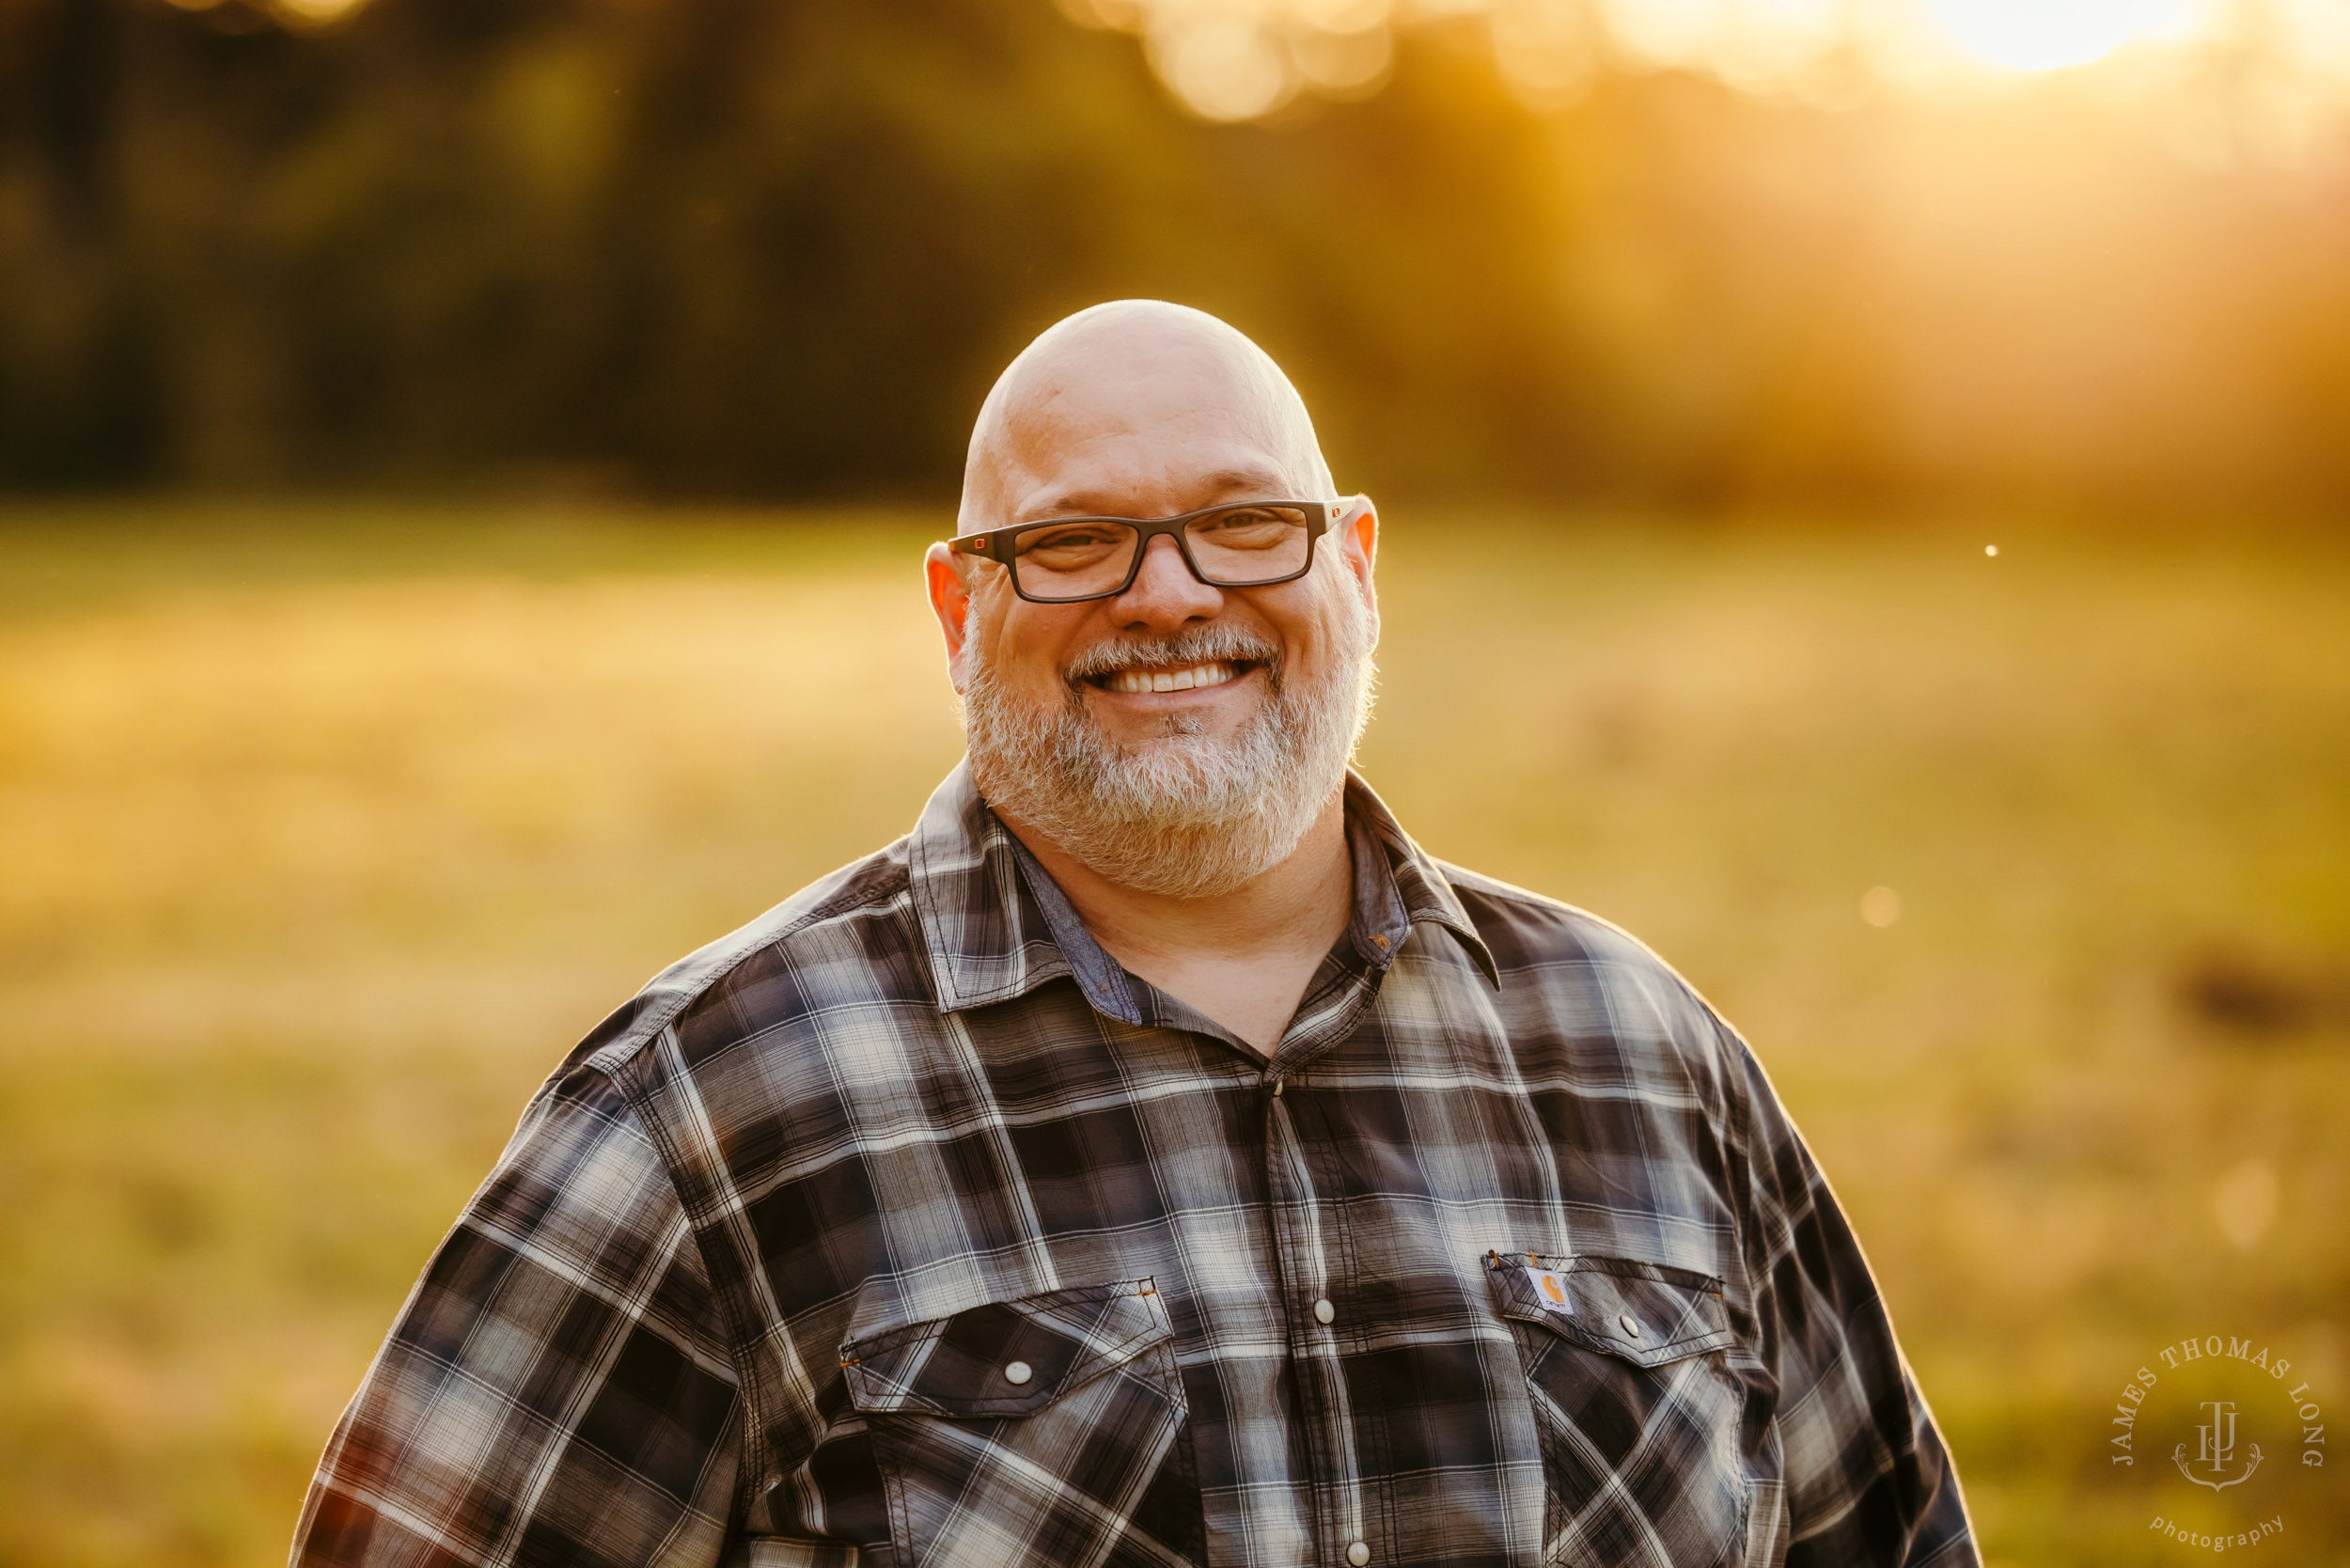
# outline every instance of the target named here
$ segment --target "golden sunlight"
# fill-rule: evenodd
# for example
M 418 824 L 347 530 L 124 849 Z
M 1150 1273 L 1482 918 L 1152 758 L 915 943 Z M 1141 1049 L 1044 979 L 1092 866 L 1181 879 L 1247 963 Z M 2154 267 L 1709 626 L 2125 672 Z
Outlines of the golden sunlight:
M 1927 8 L 1936 25 L 1958 49 L 1982 62 L 2021 71 L 2042 71 L 2089 64 L 2107 56 L 2125 44 L 2143 39 L 2186 37 L 2196 20 L 2185 0 L 1926 0 Z
M 1190 110 L 1214 120 L 1248 120 L 1271 114 L 1302 94 L 1349 98 L 1375 90 L 1388 74 L 1396 36 L 1419 27 L 1473 28 L 1485 33 L 1506 83 L 1536 108 L 1560 108 L 1576 101 L 1602 69 L 1700 71 L 1748 94 L 1849 104 L 1856 83 L 1909 90 L 1964 90 L 1968 83 L 2097 66 L 2114 56 L 2165 58 L 2184 66 L 2224 59 L 2237 91 L 2257 91 L 2299 119 L 2350 116 L 2350 0 L 1058 0 L 1076 21 L 1141 35 L 1160 79 Z

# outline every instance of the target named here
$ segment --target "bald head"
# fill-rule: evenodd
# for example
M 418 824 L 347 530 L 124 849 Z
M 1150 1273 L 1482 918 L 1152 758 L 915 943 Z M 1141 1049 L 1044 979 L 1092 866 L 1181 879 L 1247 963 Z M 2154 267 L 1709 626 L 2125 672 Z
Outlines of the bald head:
M 975 424 L 966 466 L 957 530 L 972 533 L 1036 516 L 1079 511 L 1114 515 L 1167 515 L 1225 498 L 1224 494 L 1271 489 L 1296 498 L 1327 498 L 1335 490 L 1304 401 L 1276 362 L 1244 334 L 1203 311 L 1158 301 L 1119 301 L 1092 306 L 1049 327 L 1010 362 L 989 394 Z

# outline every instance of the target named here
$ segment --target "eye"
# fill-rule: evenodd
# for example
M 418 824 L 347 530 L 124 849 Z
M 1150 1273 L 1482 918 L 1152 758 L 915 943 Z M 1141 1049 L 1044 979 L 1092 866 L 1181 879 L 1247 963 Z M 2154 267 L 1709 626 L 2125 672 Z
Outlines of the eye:
M 1102 527 L 1087 525 L 1073 525 L 1021 536 L 1019 546 L 1023 553 L 1039 551 L 1092 549 L 1105 546 L 1112 542 L 1111 531 Z
M 1024 536 L 1024 544 L 1030 548 L 1083 547 L 1112 542 L 1113 530 L 1095 525 L 1073 525 L 1049 530 L 1040 535 Z
M 1277 510 L 1254 508 L 1220 514 L 1197 525 L 1192 531 L 1195 537 L 1222 549 L 1267 549 L 1281 543 L 1297 525 L 1293 517 Z
M 1073 572 L 1104 561 L 1131 547 L 1131 530 L 1113 523 L 1080 520 L 1067 524 L 1045 525 L 1019 535 L 1014 549 L 1023 563 L 1044 571 Z

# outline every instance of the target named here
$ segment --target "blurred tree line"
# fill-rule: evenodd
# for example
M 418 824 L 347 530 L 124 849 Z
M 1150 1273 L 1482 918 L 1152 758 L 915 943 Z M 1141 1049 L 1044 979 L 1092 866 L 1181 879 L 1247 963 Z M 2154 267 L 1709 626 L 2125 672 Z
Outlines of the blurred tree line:
M 1052 318 L 1098 298 L 1156 294 L 1218 310 L 1290 363 L 1317 410 L 1343 483 L 1509 495 L 1617 494 L 1698 504 L 1988 495 L 2110 505 L 2350 501 L 2350 165 L 2331 141 L 2282 163 L 2180 150 L 2142 109 L 2029 92 L 1966 104 L 1768 105 L 1686 76 L 1606 76 L 1573 108 L 1538 113 L 1511 98 L 1473 29 L 1429 27 L 1404 36 L 1391 81 L 1358 102 L 1297 104 L 1263 125 L 1209 125 L 1173 104 L 1129 38 L 1078 26 L 1042 0 L 379 0 L 334 27 L 292 27 L 243 0 L 0 0 L 0 485 L 396 486 L 546 482 L 736 496 L 948 494 L 975 404 L 1002 360 Z

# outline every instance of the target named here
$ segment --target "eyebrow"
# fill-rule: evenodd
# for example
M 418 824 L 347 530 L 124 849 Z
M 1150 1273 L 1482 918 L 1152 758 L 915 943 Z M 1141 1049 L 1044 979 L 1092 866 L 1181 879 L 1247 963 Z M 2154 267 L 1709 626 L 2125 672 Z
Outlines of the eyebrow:
M 1287 482 L 1275 469 L 1224 469 L 1205 477 L 1204 484 L 1210 494 L 1228 498 L 1237 492 L 1255 491 L 1262 493 L 1258 499 L 1306 499 L 1282 493 L 1280 487 Z M 1010 521 L 1026 522 L 1057 517 L 1124 516 L 1113 509 L 1117 503 L 1102 498 L 1101 494 L 1081 490 L 1061 494 L 1036 508 L 1024 508 Z

